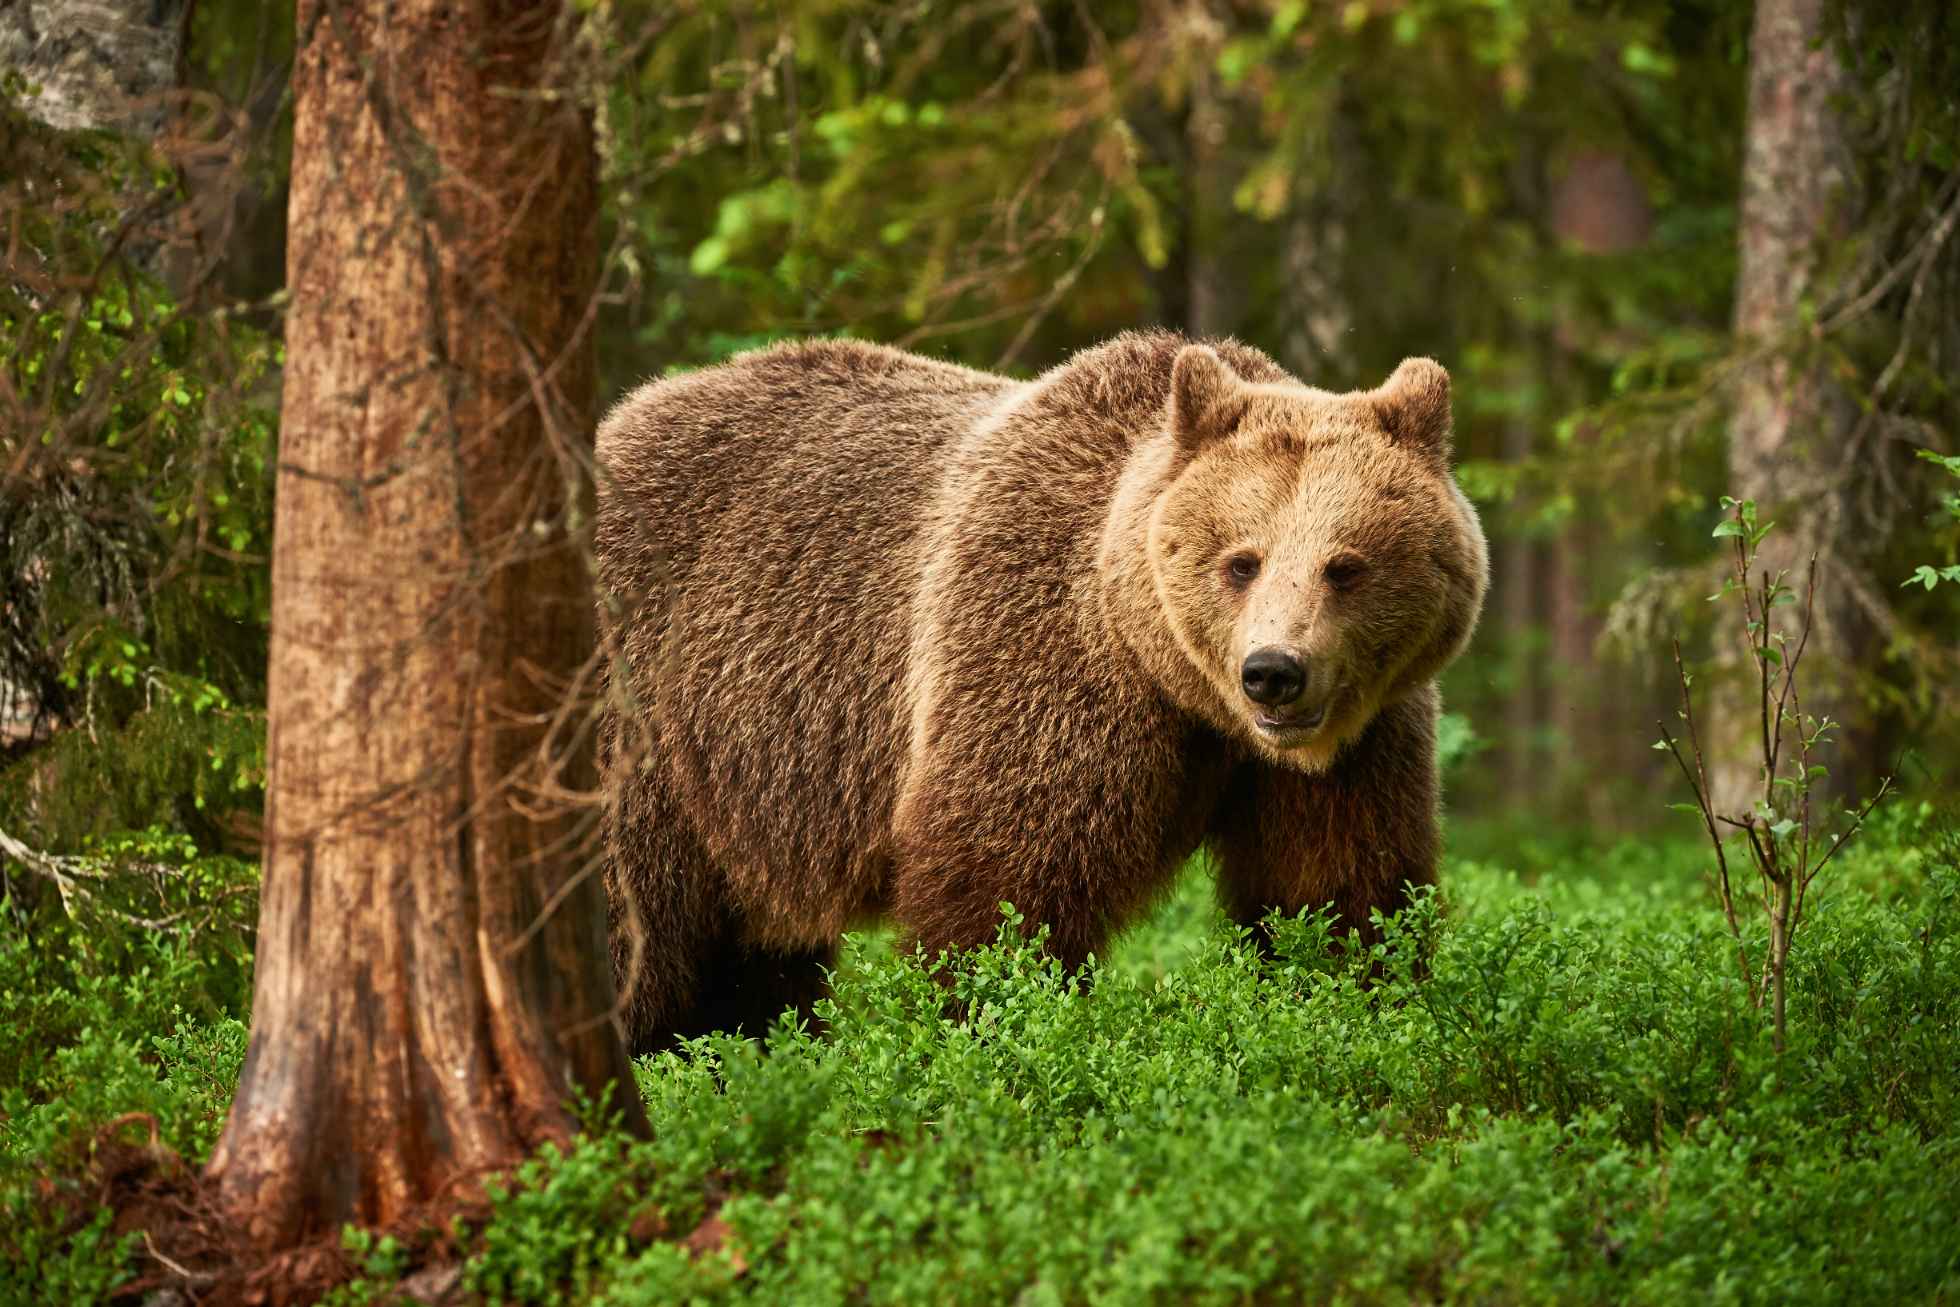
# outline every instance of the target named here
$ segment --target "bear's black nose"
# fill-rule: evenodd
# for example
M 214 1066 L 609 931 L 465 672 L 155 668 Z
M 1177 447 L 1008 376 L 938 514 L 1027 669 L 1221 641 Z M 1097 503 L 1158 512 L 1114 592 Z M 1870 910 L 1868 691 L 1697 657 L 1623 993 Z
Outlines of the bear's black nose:
M 1267 647 L 1255 651 L 1246 658 L 1242 667 L 1242 685 L 1245 695 L 1254 702 L 1269 707 L 1277 707 L 1290 703 L 1299 697 L 1306 685 L 1306 669 L 1302 661 L 1289 651 L 1276 647 Z

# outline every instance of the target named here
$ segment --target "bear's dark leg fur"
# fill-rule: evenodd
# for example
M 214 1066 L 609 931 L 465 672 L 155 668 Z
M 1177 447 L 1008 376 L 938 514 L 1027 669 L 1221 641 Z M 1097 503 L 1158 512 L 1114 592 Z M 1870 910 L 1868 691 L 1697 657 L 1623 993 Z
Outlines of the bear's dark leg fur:
M 825 969 L 834 963 L 834 947 L 781 954 L 744 945 L 739 917 L 725 902 L 722 873 L 694 836 L 685 818 L 648 777 L 629 775 L 616 779 L 608 835 L 610 858 L 608 893 L 616 982 L 624 999 L 626 1044 L 634 1057 L 671 1047 L 678 1040 L 718 1031 L 762 1037 L 786 1008 L 809 1022 L 814 1004 L 826 991 Z
M 814 1022 L 814 1003 L 827 993 L 827 970 L 834 964 L 835 948 L 780 952 L 755 948 L 740 942 L 740 925 L 724 910 L 709 924 L 682 912 L 659 912 L 659 903 L 651 915 L 667 929 L 648 926 L 637 976 L 631 973 L 632 960 L 625 950 L 615 949 L 619 984 L 630 991 L 626 1020 L 629 1052 L 636 1057 L 668 1048 L 681 1040 L 715 1032 L 762 1038 L 785 1010 L 795 1011 L 799 1022 Z
M 700 962 L 694 1002 L 666 1029 L 649 1032 L 650 1049 L 634 1049 L 636 1054 L 709 1032 L 723 1032 L 761 1039 L 785 1011 L 793 1011 L 800 1023 L 815 1024 L 814 1004 L 828 992 L 827 970 L 834 965 L 835 949 L 779 953 L 749 948 L 735 941 L 732 930 L 718 941 L 715 951 Z
M 609 934 L 628 1050 L 634 1057 L 669 1046 L 677 1033 L 689 1033 L 705 979 L 720 961 L 731 929 L 721 890 L 721 874 L 657 779 L 625 764 L 614 766 L 610 747 L 607 751 L 609 804 L 606 821 Z
M 1053 784 L 1005 785 L 990 761 L 983 726 L 996 724 L 975 711 L 959 727 L 973 737 L 941 731 L 933 769 L 915 776 L 898 812 L 891 912 L 905 933 L 905 947 L 921 946 L 928 956 L 992 944 L 1002 926 L 1001 903 L 1012 902 L 1028 932 L 1046 926 L 1046 952 L 1074 971 L 1093 953 L 1105 956 L 1110 935 L 1149 910 L 1209 832 L 1234 760 L 1213 732 L 1150 708 L 1084 709 L 1079 698 L 1031 709 L 1028 687 L 1018 687 L 997 714 L 999 731 L 1024 730 L 1030 718 L 1051 733 L 1038 745 L 1045 756 L 1066 760 Z M 1057 684 L 1079 687 L 1094 677 L 1058 676 Z M 985 684 L 972 693 L 984 703 Z
M 952 862 L 907 866 L 897 878 L 893 915 L 904 933 L 904 949 L 921 948 L 929 959 L 944 951 L 957 953 L 994 943 L 1002 923 L 1001 903 L 1012 902 L 1030 931 L 1045 924 L 1049 929 L 1045 950 L 1071 969 L 1078 968 L 1106 937 L 1110 908 L 1084 889 L 1066 897 L 1046 892 L 1039 870 L 1024 863 L 997 866 L 977 857 L 964 864 Z
M 1371 911 L 1393 912 L 1406 904 L 1410 886 L 1434 884 L 1439 853 L 1438 789 L 1434 763 L 1434 724 L 1439 708 L 1434 688 L 1426 688 L 1385 709 L 1324 775 L 1308 775 L 1259 762 L 1247 763 L 1233 779 L 1210 838 L 1219 861 L 1219 894 L 1227 914 L 1242 925 L 1256 925 L 1269 910 L 1334 907 L 1342 934 L 1352 927 L 1368 943 L 1378 934 L 1368 919 Z

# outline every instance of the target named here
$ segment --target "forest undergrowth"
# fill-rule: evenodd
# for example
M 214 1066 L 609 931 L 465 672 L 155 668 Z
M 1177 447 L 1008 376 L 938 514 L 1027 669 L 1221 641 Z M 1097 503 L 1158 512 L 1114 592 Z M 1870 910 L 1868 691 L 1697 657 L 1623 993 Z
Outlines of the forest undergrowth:
M 952 1022 L 930 968 L 876 933 L 851 937 L 822 1035 L 781 1025 L 762 1046 L 718 1037 L 637 1065 L 655 1136 L 640 1142 L 594 1124 L 569 1154 L 546 1153 L 492 1192 L 476 1223 L 444 1231 L 346 1232 L 332 1304 L 407 1302 L 432 1285 L 487 1303 L 864 1302 L 868 1303 L 1950 1301 L 1960 1288 L 1960 842 L 1929 805 L 1908 800 L 1879 815 L 1820 898 L 1791 968 L 1790 1047 L 1780 1060 L 1733 964 L 1733 945 L 1700 877 L 1706 853 L 1683 841 L 1452 862 L 1441 898 L 1418 901 L 1364 957 L 1313 917 L 1270 922 L 1270 958 L 1217 915 L 1203 866 L 1087 974 L 1070 978 L 1007 930 L 952 982 L 969 1015 Z M 0 1302 L 105 1301 L 157 1270 L 142 1231 L 94 1202 L 106 1156 L 157 1140 L 194 1164 L 212 1148 L 245 1047 L 245 958 L 56 918 L 0 934 L 0 1005 L 19 1016 L 0 1037 Z

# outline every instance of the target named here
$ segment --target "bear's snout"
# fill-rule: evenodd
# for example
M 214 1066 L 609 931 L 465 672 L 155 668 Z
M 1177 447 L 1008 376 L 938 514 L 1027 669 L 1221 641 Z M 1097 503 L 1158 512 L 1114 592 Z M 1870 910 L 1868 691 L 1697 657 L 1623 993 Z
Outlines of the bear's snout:
M 1242 664 L 1241 681 L 1244 693 L 1252 702 L 1268 708 L 1279 708 L 1291 704 L 1300 697 L 1307 684 L 1307 670 L 1302 658 L 1289 650 L 1274 645 L 1254 650 Z

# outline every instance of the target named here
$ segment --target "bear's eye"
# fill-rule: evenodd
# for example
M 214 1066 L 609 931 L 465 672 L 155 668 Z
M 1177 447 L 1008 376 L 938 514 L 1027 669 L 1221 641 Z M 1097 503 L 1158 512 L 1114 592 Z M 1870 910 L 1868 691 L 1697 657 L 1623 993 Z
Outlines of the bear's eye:
M 1330 560 L 1323 568 L 1325 579 L 1335 590 L 1347 590 L 1356 585 L 1368 570 L 1365 561 L 1354 555 L 1343 555 Z
M 1230 557 L 1225 564 L 1225 571 L 1228 581 L 1237 588 L 1242 588 L 1256 578 L 1261 568 L 1261 559 L 1255 554 L 1248 552 L 1241 552 Z

